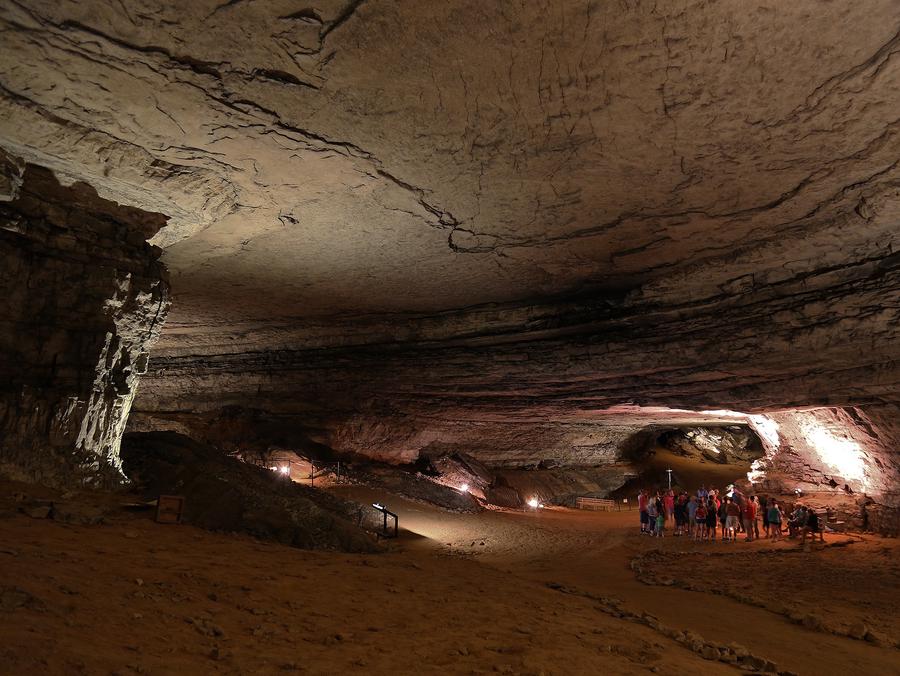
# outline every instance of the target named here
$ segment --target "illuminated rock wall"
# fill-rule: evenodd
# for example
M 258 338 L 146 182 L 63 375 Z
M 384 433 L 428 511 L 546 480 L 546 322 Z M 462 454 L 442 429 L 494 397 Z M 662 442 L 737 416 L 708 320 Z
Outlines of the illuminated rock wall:
M 827 408 L 766 414 L 765 418 L 777 425 L 778 443 L 764 442 L 767 446 L 767 459 L 756 464 L 751 476 L 756 490 L 763 494 L 784 496 L 791 501 L 804 502 L 832 510 L 837 520 L 845 522 L 845 527 L 891 533 L 900 533 L 900 449 L 897 444 L 897 421 L 900 416 L 900 408 L 894 405 L 864 407 Z
M 122 2 L 35 0 L 0 4 L 0 143 L 28 161 L 92 185 L 103 198 L 169 217 L 152 241 L 162 247 L 177 299 L 136 403 L 135 429 L 173 428 L 232 446 L 314 443 L 400 463 L 442 443 L 499 465 L 609 462 L 646 419 L 608 411 L 623 405 L 697 411 L 720 409 L 760 414 L 814 407 L 853 407 L 867 413 L 900 398 L 900 162 L 900 55 L 896 0 L 855 3 L 706 3 L 689 11 L 674 3 L 370 2 L 323 0 L 307 11 L 276 2 Z M 96 415 L 125 388 L 107 386 L 106 335 L 125 340 L 132 364 L 155 329 L 142 325 L 143 311 L 121 310 L 135 325 L 119 326 L 90 302 L 75 299 L 80 325 L 99 338 L 80 353 L 76 377 L 27 425 L 24 384 L 46 393 L 62 376 L 24 377 L 14 362 L 45 364 L 10 337 L 12 428 L 65 428 L 68 439 L 111 453 L 122 414 Z M 7 279 L 15 292 L 41 299 L 99 290 L 95 269 L 78 269 L 31 286 Z M 900 440 L 887 415 L 876 421 L 884 447 Z M 222 414 L 233 406 L 255 411 L 248 424 L 234 424 Z M 788 484 L 807 471 L 800 455 L 784 472 Z M 122 244 L 113 236 L 87 248 L 89 257 Z M 65 392 L 80 402 L 67 418 Z M 15 308 L 11 325 L 17 333 L 24 310 Z M 890 492 L 870 475 L 873 491 Z M 709 422 L 687 414 L 684 424 Z
M 118 480 L 120 474 L 119 444 L 140 376 L 147 368 L 149 347 L 159 333 L 168 305 L 167 285 L 158 252 L 145 241 L 164 224 L 164 218 L 102 200 L 86 185 L 61 186 L 49 171 L 17 163 L 25 171 L 6 202 L 0 205 L 0 474 L 57 485 L 76 485 Z

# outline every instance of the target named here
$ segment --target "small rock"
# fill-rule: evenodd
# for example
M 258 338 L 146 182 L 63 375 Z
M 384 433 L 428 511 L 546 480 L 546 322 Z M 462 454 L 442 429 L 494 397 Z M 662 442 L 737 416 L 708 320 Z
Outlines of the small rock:
M 749 656 L 749 650 L 744 646 L 740 644 L 736 643 L 730 643 L 727 647 L 730 652 L 735 654 L 738 659 L 744 658 Z
M 704 645 L 700 652 L 702 657 L 707 660 L 718 660 L 720 656 L 719 650 L 713 646 L 709 645 Z
M 135 580 L 135 584 L 136 584 L 139 586 L 143 586 L 144 582 L 141 578 L 136 578 Z
M 45 605 L 40 599 L 23 589 L 16 587 L 0 587 L 0 610 L 5 611 L 12 611 L 19 608 L 23 608 L 40 611 L 45 610 Z
M 204 618 L 186 618 L 185 621 L 190 624 L 192 624 L 198 633 L 211 637 L 220 637 L 224 636 L 224 630 L 219 626 Z
M 132 615 L 132 619 L 137 620 L 143 619 L 143 615 L 140 613 L 135 613 Z
M 130 539 L 136 539 L 140 536 L 137 532 L 131 531 L 125 531 L 124 536 L 125 538 Z
M 865 635 L 865 640 L 870 643 L 877 646 L 882 647 L 886 646 L 887 644 L 886 640 L 879 634 L 869 629 Z
M 869 630 L 867 626 L 861 622 L 852 624 L 848 631 L 849 636 L 858 640 L 864 640 Z
M 32 506 L 30 507 L 22 507 L 21 510 L 25 515 L 35 519 L 44 519 L 48 518 L 51 510 L 51 506 Z
M 802 617 L 802 622 L 803 626 L 807 628 L 816 630 L 821 629 L 823 623 L 822 618 L 817 615 L 813 614 L 808 614 Z

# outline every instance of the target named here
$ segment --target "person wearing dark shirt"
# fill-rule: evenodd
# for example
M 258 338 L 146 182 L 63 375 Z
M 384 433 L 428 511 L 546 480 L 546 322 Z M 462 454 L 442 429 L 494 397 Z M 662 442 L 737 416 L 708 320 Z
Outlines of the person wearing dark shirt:
M 807 533 L 811 533 L 811 539 L 814 543 L 817 533 L 821 542 L 824 543 L 824 529 L 817 513 L 812 507 L 807 507 L 806 523 L 802 530 L 801 546 L 805 545 Z

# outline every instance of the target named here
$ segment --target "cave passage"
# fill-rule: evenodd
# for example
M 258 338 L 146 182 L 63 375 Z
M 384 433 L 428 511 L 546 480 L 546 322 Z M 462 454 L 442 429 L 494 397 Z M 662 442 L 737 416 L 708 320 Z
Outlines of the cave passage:
M 896 0 L 660 3 L 321 0 L 315 6 L 230 0 L 116 2 L 0 1 L 0 636 L 0 671 L 12 673 L 478 673 L 553 674 L 673 672 L 886 673 L 896 668 L 900 494 L 900 31 Z M 777 501 L 793 536 L 734 543 L 641 536 L 638 490 L 682 495 L 712 488 Z M 377 503 L 400 517 L 398 538 L 383 538 Z M 744 501 L 734 519 L 758 519 Z

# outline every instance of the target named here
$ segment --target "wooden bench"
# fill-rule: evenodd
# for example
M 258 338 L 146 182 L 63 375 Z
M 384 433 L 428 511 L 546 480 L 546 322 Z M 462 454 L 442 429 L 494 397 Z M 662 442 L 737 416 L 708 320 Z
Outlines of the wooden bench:
M 577 497 L 575 503 L 577 509 L 610 511 L 615 510 L 617 506 L 615 500 L 611 499 L 604 499 L 585 497 Z

